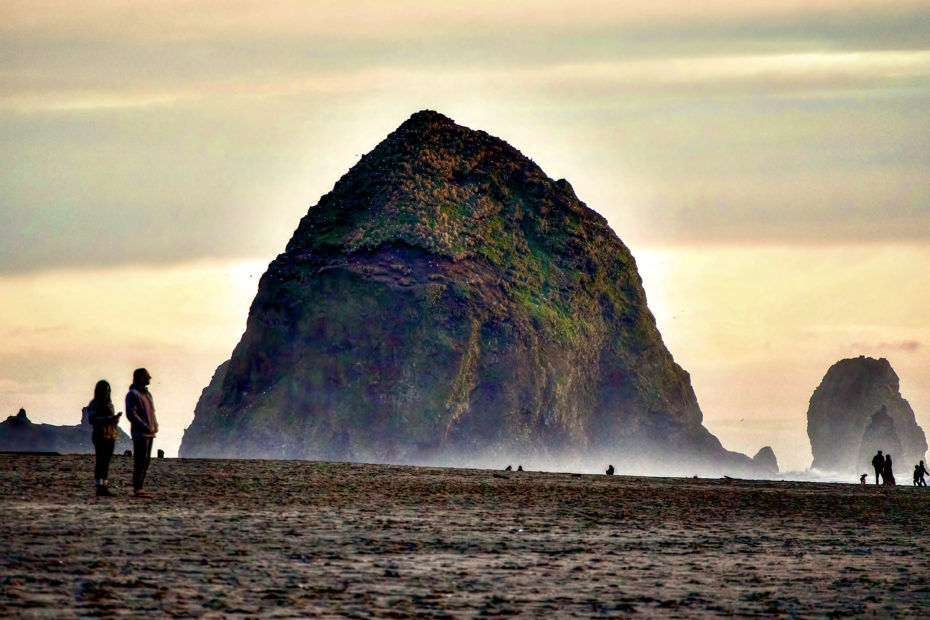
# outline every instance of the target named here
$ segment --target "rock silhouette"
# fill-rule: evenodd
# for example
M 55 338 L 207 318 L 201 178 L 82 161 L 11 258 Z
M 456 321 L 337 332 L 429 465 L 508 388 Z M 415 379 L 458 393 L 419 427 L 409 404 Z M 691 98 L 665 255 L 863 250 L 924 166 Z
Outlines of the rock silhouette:
M 753 458 L 754 461 L 767 471 L 771 473 L 778 473 L 779 469 L 776 456 L 773 450 L 770 446 L 765 446 L 759 450 Z
M 902 444 L 896 432 L 894 421 L 888 413 L 886 407 L 882 406 L 870 419 L 863 433 L 857 462 L 861 468 L 870 465 L 877 448 L 882 449 L 884 454 L 902 455 Z
M 55 452 L 63 454 L 73 454 L 94 453 L 94 447 L 91 439 L 92 427 L 86 421 L 86 413 L 82 424 L 71 426 L 32 423 L 24 409 L 20 409 L 16 415 L 10 416 L 0 424 L 0 451 L 31 452 Z M 117 443 L 117 449 L 131 448 L 131 438 L 120 428 Z
M 364 157 L 302 219 L 291 240 L 262 277 L 243 338 L 203 392 L 180 449 L 180 456 L 294 458 L 494 466 L 502 460 L 575 458 L 601 464 L 616 454 L 659 471 L 672 462 L 675 472 L 691 463 L 756 471 L 756 465 L 747 456 L 729 452 L 707 431 L 687 373 L 674 362 L 657 329 L 632 255 L 603 219 L 578 199 L 568 181 L 551 179 L 533 162 L 501 139 L 457 125 L 436 111 L 417 112 Z
M 900 393 L 898 377 L 886 359 L 875 359 L 862 356 L 839 361 L 830 368 L 811 397 L 808 413 L 808 430 L 813 456 L 812 468 L 848 473 L 859 473 L 870 470 L 870 462 L 877 449 L 893 454 L 898 462 L 913 463 L 925 458 L 927 443 L 923 429 L 917 424 L 914 412 Z M 891 440 L 895 445 L 883 443 Z M 876 418 L 880 410 L 885 412 Z

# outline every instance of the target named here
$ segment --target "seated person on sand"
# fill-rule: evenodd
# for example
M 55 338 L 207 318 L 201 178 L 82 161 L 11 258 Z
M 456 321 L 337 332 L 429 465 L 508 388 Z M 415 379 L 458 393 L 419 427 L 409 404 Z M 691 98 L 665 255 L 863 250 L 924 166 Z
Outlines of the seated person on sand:
M 614 474 L 614 468 L 612 464 L 610 464 L 607 469 L 605 474 L 610 476 Z

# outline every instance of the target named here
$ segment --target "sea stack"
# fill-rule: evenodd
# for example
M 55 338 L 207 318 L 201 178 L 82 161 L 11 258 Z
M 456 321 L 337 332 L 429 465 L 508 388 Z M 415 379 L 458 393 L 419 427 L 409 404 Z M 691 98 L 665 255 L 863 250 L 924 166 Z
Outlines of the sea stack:
M 779 473 L 779 469 L 776 456 L 773 450 L 770 446 L 765 446 L 759 450 L 753 458 L 753 461 L 770 473 L 775 474 Z
M 923 429 L 917 424 L 915 415 L 909 404 L 900 393 L 898 377 L 887 360 L 861 356 L 839 361 L 830 368 L 811 397 L 808 412 L 808 430 L 813 456 L 812 468 L 843 473 L 859 473 L 871 471 L 870 461 L 878 449 L 891 454 L 898 468 L 912 468 L 919 460 L 923 460 L 928 447 Z
M 180 456 L 288 458 L 498 467 L 507 462 L 584 466 L 600 472 L 608 461 L 620 471 L 758 471 L 749 457 L 726 451 L 706 428 L 687 373 L 674 362 L 655 325 L 632 254 L 601 217 L 578 199 L 568 181 L 551 179 L 532 161 L 501 139 L 459 125 L 437 112 L 417 112 L 366 155 L 304 216 L 287 246 L 262 277 L 243 338 L 204 391 L 180 448 Z

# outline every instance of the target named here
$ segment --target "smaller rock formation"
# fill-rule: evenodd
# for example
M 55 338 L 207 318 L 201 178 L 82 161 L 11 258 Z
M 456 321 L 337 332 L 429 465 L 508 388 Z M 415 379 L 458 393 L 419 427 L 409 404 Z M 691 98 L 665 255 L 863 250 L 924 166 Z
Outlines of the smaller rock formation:
M 767 471 L 774 473 L 778 473 L 779 469 L 776 457 L 774 452 L 770 446 L 765 446 L 759 450 L 753 458 L 754 462 Z
M 884 405 L 874 413 L 864 431 L 858 457 L 859 468 L 863 471 L 870 471 L 871 465 L 871 460 L 878 450 L 882 450 L 883 454 L 892 456 L 893 463 L 903 456 L 902 444 L 895 429 L 895 424 Z
M 912 467 L 920 460 L 924 460 L 928 445 L 923 429 L 917 424 L 915 415 L 909 404 L 900 394 L 898 377 L 886 359 L 875 359 L 862 356 L 839 361 L 830 368 L 811 397 L 808 413 L 808 431 L 813 457 L 812 468 L 835 472 L 860 474 L 864 471 L 871 471 L 870 460 L 878 449 L 891 454 L 894 461 L 900 467 Z
M 94 448 L 91 438 L 92 428 L 85 420 L 83 424 L 72 426 L 63 426 L 44 424 L 36 424 L 30 421 L 24 409 L 20 409 L 16 416 L 9 416 L 5 422 L 0 423 L 0 452 L 38 452 L 68 454 L 94 453 Z M 114 454 L 118 454 L 124 450 L 132 448 L 132 442 L 128 435 L 120 429 Z

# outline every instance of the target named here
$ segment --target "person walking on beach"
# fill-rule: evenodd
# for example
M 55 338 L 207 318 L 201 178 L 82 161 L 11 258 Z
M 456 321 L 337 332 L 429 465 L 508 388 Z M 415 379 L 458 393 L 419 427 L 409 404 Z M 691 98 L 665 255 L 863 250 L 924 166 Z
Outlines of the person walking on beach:
M 92 439 L 95 450 L 95 461 L 94 476 L 97 496 L 109 497 L 113 495 L 108 486 L 108 472 L 118 434 L 118 422 L 122 413 L 115 413 L 111 397 L 111 386 L 106 380 L 99 380 L 96 385 L 94 391 L 94 397 L 87 406 L 87 420 L 93 426 Z
M 126 396 L 126 415 L 131 425 L 134 463 L 133 472 L 133 483 L 134 495 L 138 497 L 152 497 L 144 488 L 144 481 L 151 458 L 151 452 L 154 438 L 158 430 L 152 394 L 147 387 L 151 380 L 151 375 L 144 367 L 134 370 L 133 381 Z
M 880 479 L 883 473 L 885 460 L 882 454 L 882 450 L 878 450 L 876 455 L 873 458 L 871 462 L 873 467 L 875 471 L 876 485 L 881 484 Z
M 884 485 L 895 486 L 895 481 L 893 473 L 891 454 L 886 455 L 882 472 L 883 481 Z
M 916 467 L 915 465 L 914 478 L 914 486 L 927 486 L 924 476 L 930 473 L 926 468 L 923 460 L 922 459 Z

